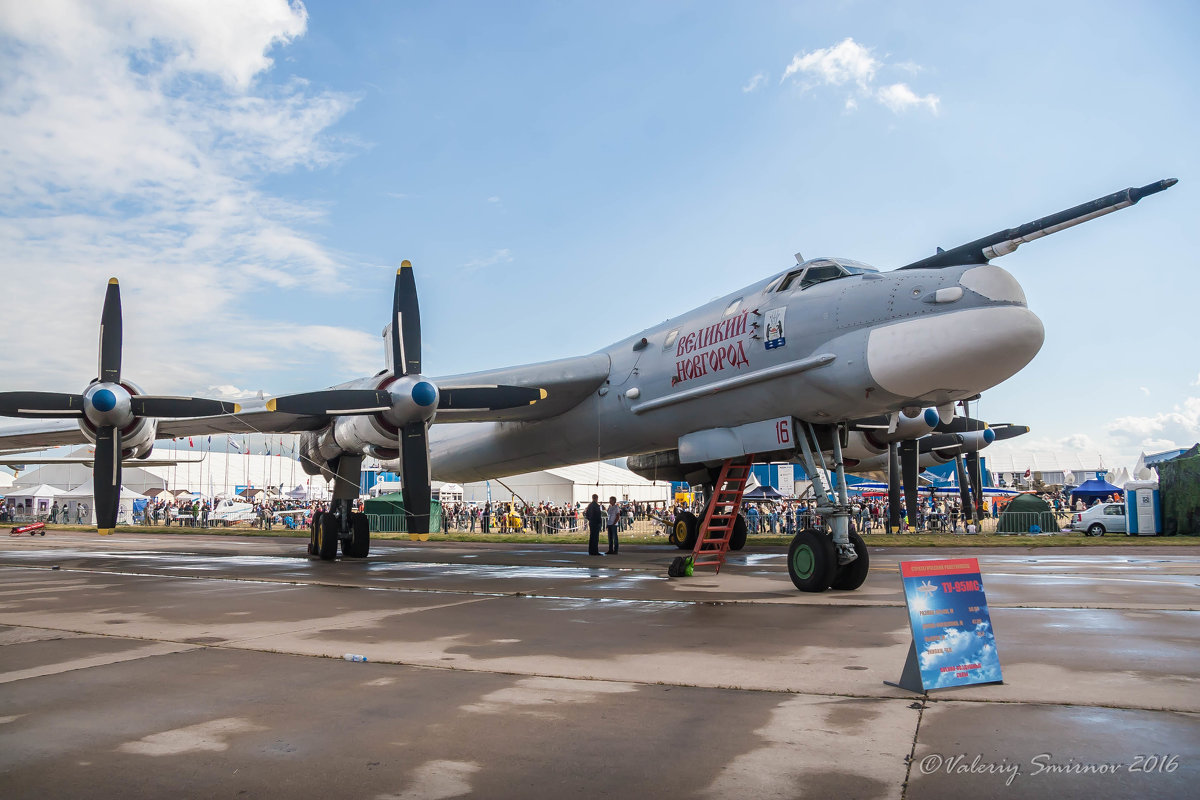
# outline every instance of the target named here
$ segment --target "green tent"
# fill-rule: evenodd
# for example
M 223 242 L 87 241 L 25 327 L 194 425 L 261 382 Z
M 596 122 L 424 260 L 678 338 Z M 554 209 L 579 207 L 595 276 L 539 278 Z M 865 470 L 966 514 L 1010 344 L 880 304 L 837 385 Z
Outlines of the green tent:
M 1038 525 L 1042 532 L 1052 533 L 1059 531 L 1059 525 L 1053 512 L 1047 502 L 1036 494 L 1024 493 L 1016 495 L 1005 507 L 998 518 L 997 533 L 1028 533 L 1034 524 Z
M 405 513 L 402 493 L 391 493 L 364 501 L 364 513 L 368 515 L 372 531 L 387 532 L 403 532 L 407 530 L 404 517 Z M 435 532 L 440 532 L 442 515 L 440 502 L 436 499 L 432 501 L 430 514 L 431 520 L 430 531 Z

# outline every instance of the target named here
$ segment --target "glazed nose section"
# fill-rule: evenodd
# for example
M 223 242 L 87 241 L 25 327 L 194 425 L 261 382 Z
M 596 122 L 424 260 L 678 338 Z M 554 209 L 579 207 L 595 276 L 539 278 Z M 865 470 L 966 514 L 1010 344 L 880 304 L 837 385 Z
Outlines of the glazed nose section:
M 867 362 L 871 378 L 884 390 L 901 397 L 939 401 L 945 396 L 984 391 L 1014 375 L 1033 359 L 1044 341 L 1044 329 L 1040 319 L 1024 306 L 1011 304 L 971 308 L 924 316 L 873 329 L 868 339 Z

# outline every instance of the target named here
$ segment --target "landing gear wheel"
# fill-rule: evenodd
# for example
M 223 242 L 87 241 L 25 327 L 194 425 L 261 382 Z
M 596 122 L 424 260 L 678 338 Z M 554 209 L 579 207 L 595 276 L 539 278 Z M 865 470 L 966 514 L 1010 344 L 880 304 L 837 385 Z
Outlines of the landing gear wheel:
M 332 514 L 321 514 L 319 520 L 314 523 L 315 533 L 315 554 L 323 560 L 332 561 L 336 559 L 338 546 L 337 525 L 338 521 L 336 516 Z
M 690 512 L 681 512 L 677 517 L 674 525 L 672 535 L 675 544 L 679 549 L 688 550 L 694 549 L 697 540 L 699 523 L 697 517 Z
M 1106 532 L 1104 527 L 1098 523 L 1094 523 L 1087 530 L 1087 534 L 1090 536 L 1103 536 Z
M 365 558 L 369 555 L 370 538 L 369 524 L 366 515 L 353 512 L 350 517 L 352 534 L 351 538 L 341 540 L 344 557 Z
M 789 548 L 788 561 L 789 574 L 793 583 L 801 592 L 822 592 L 828 589 L 837 571 L 836 551 L 832 539 L 827 535 L 814 529 L 806 529 L 797 534 L 793 539 Z
M 324 515 L 324 512 L 315 512 L 310 527 L 310 538 L 307 549 L 308 554 L 314 556 L 318 554 L 317 545 L 317 540 L 316 531 L 321 519 Z
M 735 517 L 729 544 L 729 551 L 739 551 L 744 548 L 747 538 L 748 529 L 745 517 L 739 512 Z
M 835 576 L 830 585 L 833 590 L 855 590 L 861 586 L 867 577 L 869 566 L 869 557 L 867 548 L 863 539 L 858 533 L 850 532 L 849 538 L 858 557 L 853 562 L 836 567 Z

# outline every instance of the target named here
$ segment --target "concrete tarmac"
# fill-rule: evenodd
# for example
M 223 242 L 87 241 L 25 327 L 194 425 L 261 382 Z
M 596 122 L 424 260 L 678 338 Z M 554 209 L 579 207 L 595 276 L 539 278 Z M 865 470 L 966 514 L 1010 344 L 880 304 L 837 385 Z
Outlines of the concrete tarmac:
M 51 532 L 45 537 L 0 540 L 0 797 L 285 797 L 392 798 L 733 797 L 824 798 L 1194 797 L 1200 774 L 1200 548 L 873 549 L 870 576 L 860 591 L 802 595 L 789 582 L 783 548 L 746 548 L 720 572 L 667 579 L 673 547 L 625 546 L 617 557 L 587 557 L 579 546 L 373 542 L 371 559 L 325 563 L 306 557 L 303 539 Z M 1005 683 L 917 695 L 883 684 L 899 677 L 911 639 L 898 570 L 899 561 L 960 556 L 980 558 Z

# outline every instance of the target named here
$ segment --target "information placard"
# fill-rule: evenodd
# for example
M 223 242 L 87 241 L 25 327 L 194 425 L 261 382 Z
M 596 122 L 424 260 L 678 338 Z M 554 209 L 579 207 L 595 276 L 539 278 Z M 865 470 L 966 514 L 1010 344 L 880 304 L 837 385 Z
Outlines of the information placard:
M 913 637 L 913 644 L 899 686 L 916 691 L 1001 682 L 1002 676 L 994 635 L 977 558 L 960 558 L 944 560 L 901 562 L 900 567 Z

